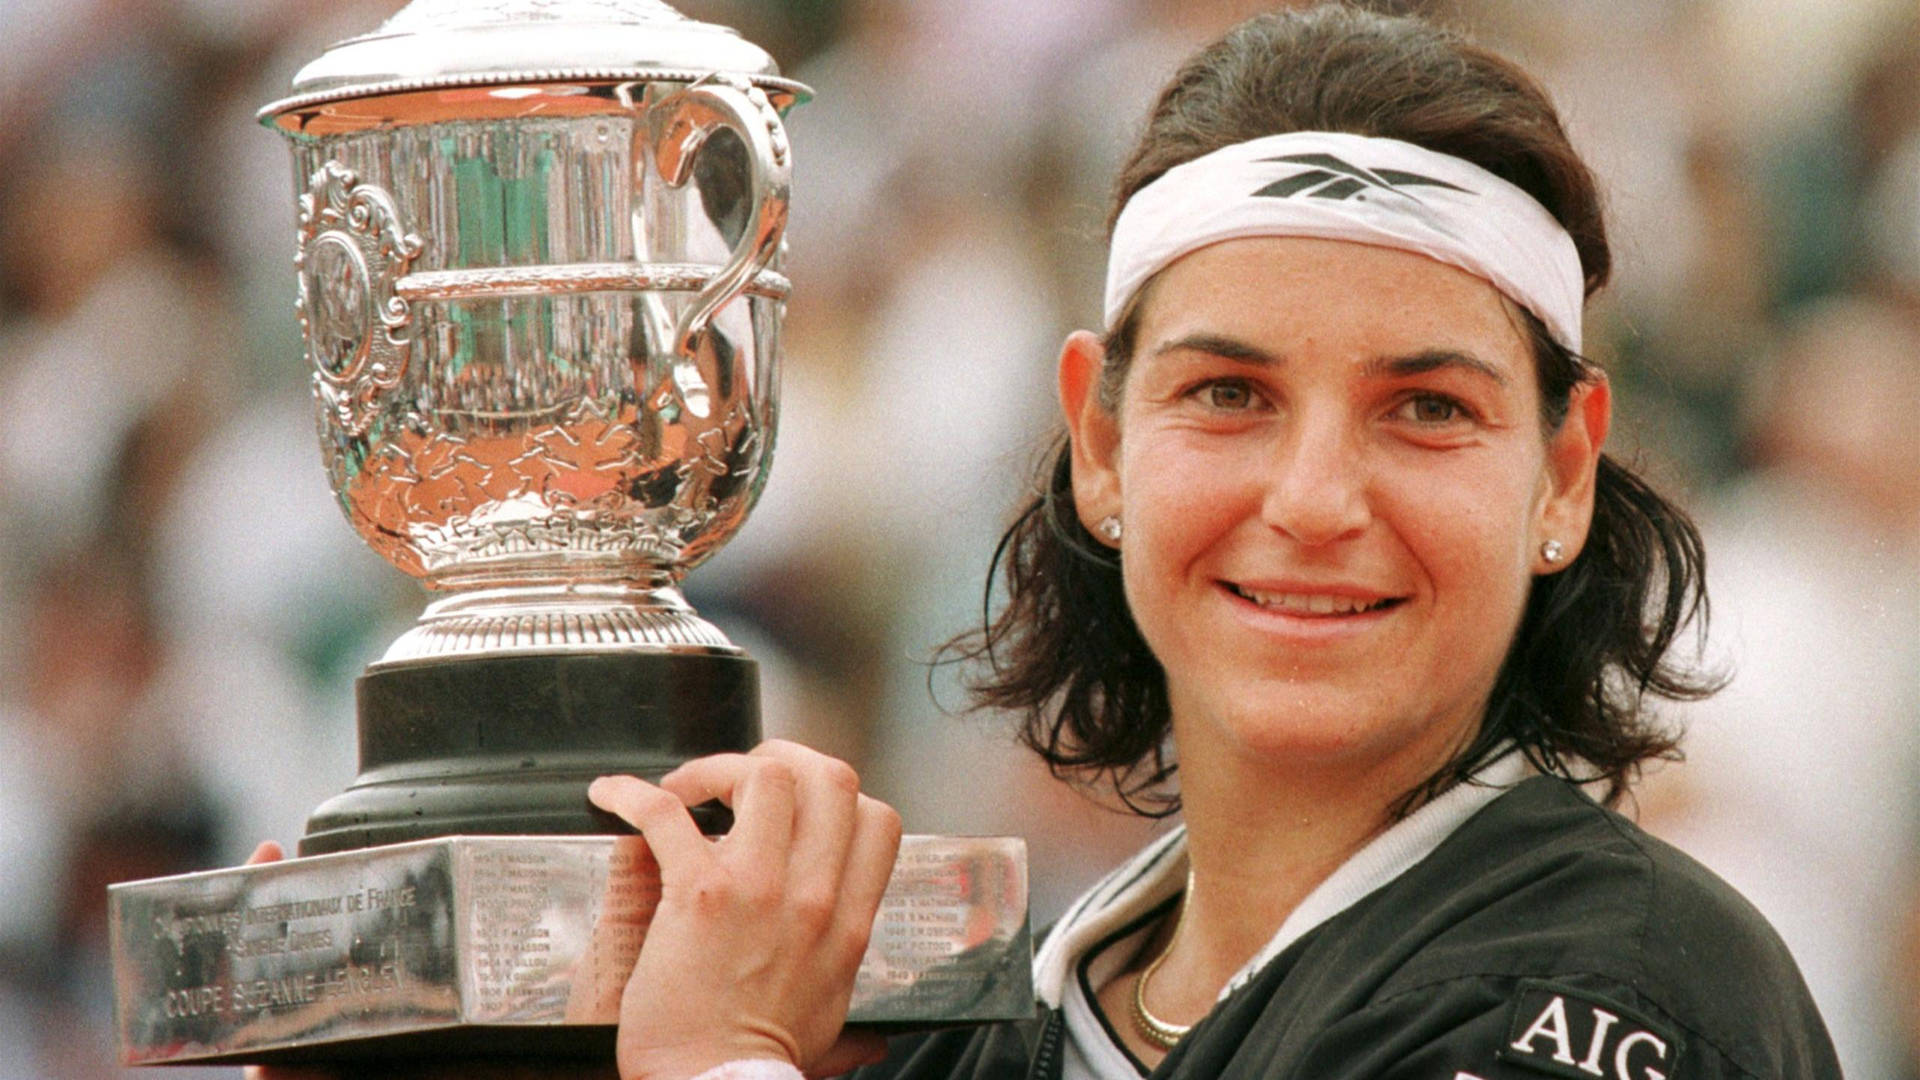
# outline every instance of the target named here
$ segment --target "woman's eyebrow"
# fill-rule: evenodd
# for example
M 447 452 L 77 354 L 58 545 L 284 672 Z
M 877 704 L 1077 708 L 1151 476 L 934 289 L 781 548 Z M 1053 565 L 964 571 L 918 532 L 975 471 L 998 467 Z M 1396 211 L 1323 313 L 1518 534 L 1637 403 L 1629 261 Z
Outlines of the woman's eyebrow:
M 1383 357 L 1370 361 L 1365 368 L 1366 374 L 1372 377 L 1402 377 L 1421 374 L 1444 369 L 1464 370 L 1485 377 L 1503 388 L 1509 384 L 1509 377 L 1493 365 L 1471 354 L 1447 349 L 1433 349 L 1396 357 Z
M 1280 362 L 1279 358 L 1251 344 L 1217 334 L 1198 332 L 1158 345 L 1151 354 L 1156 357 L 1177 351 L 1194 351 L 1217 356 L 1227 359 L 1257 365 L 1274 365 Z

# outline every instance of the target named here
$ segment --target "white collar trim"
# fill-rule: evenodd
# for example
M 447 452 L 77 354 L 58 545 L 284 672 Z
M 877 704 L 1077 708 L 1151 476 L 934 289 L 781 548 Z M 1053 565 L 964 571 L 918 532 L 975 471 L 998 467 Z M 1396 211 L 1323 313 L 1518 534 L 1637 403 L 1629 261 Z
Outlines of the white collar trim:
M 1302 900 L 1269 941 L 1221 990 L 1222 999 L 1252 979 L 1266 964 L 1305 934 L 1389 882 L 1426 857 L 1460 825 L 1534 771 L 1524 755 L 1515 749 L 1486 766 L 1469 782 L 1458 784 L 1380 834 L 1346 861 Z M 1063 915 L 1034 959 L 1034 982 L 1037 995 L 1048 1008 L 1060 1008 L 1078 959 L 1099 942 L 1184 889 L 1187 867 L 1186 831 L 1184 825 L 1164 835 L 1087 891 Z

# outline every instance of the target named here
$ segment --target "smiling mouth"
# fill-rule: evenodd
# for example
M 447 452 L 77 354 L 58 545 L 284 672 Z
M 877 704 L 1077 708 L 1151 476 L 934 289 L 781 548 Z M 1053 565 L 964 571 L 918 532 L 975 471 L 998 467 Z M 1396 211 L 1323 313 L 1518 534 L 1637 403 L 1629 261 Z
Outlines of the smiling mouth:
M 1403 602 L 1403 598 L 1393 597 L 1369 599 L 1345 595 L 1283 592 L 1268 592 L 1248 589 L 1231 582 L 1223 582 L 1227 589 L 1235 595 L 1264 609 L 1302 616 L 1323 617 L 1357 615 L 1390 608 Z

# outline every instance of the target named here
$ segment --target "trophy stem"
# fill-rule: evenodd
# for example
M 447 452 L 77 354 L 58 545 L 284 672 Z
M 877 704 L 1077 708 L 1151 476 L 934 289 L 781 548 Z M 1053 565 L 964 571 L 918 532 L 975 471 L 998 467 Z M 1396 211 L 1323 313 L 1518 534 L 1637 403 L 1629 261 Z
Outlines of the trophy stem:
M 653 580 L 633 580 L 495 583 L 463 576 L 458 582 L 440 579 L 432 587 L 453 591 L 428 606 L 414 627 L 396 641 L 372 669 L 433 659 L 450 660 L 465 656 L 642 650 L 656 653 L 742 655 L 720 630 L 697 615 L 681 595 L 677 585 L 663 574 Z

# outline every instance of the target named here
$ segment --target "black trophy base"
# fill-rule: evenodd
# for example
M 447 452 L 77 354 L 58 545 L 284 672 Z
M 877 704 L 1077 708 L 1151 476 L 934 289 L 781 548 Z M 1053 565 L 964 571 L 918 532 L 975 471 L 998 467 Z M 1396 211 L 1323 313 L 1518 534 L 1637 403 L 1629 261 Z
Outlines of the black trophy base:
M 357 683 L 360 774 L 348 790 L 324 803 L 311 816 L 298 853 L 309 856 L 453 835 L 574 835 L 630 833 L 623 822 L 590 806 L 585 789 L 598 776 L 619 772 L 654 779 L 696 756 L 749 750 L 760 740 L 757 664 L 743 655 L 606 652 L 495 656 L 421 661 L 369 669 Z M 722 832 L 730 823 L 724 807 L 695 807 L 695 816 L 708 832 Z

